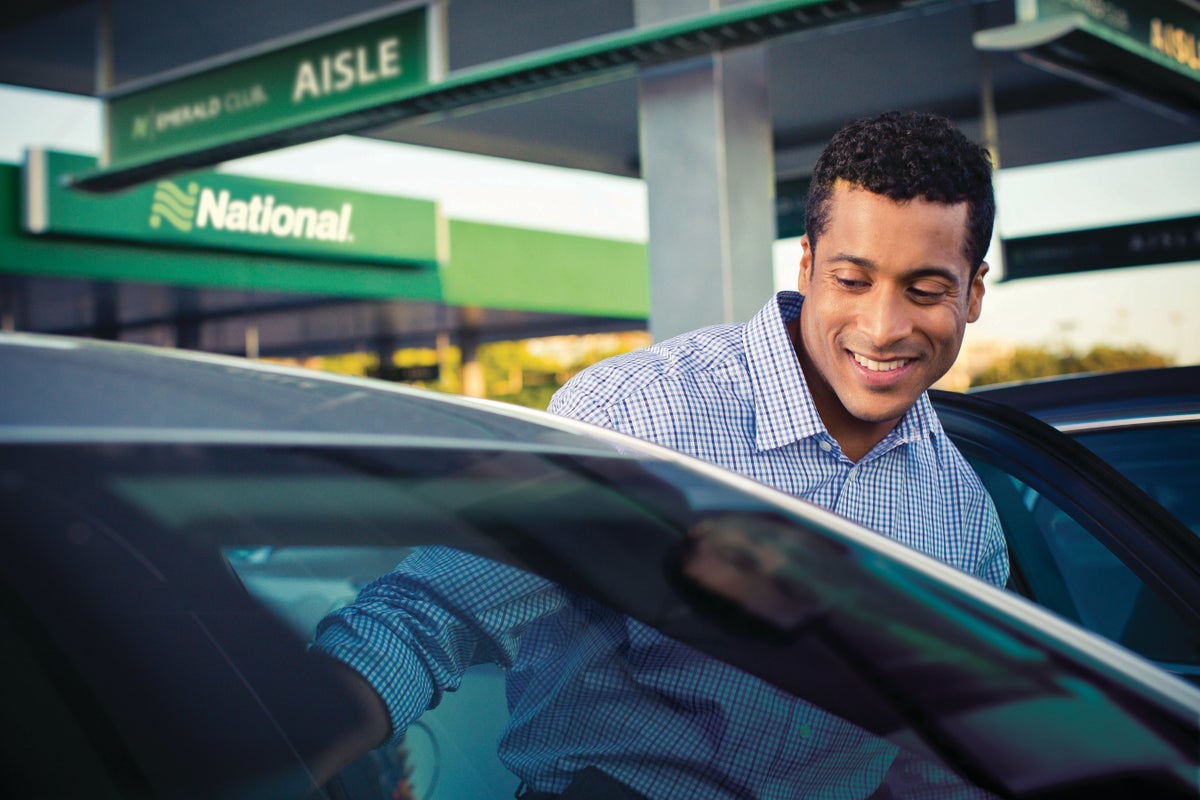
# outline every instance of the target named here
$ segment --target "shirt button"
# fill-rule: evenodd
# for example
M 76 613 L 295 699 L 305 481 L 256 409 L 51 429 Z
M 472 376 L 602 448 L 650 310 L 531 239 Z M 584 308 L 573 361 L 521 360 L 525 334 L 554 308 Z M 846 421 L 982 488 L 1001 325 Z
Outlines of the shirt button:
M 847 482 L 855 480 L 857 474 L 857 470 L 852 470 L 848 473 Z
M 819 443 L 820 449 L 825 452 L 830 452 L 832 449 L 832 445 L 828 441 L 822 440 Z

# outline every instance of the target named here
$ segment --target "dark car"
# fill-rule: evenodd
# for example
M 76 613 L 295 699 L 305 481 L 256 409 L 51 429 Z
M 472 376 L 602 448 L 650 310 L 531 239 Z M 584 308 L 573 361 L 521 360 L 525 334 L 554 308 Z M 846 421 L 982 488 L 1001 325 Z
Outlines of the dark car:
M 990 586 L 821 509 L 687 457 L 601 429 L 525 409 L 241 360 L 82 340 L 0 333 L 0 542 L 0 628 L 5 692 L 0 782 L 11 797 L 262 798 L 511 798 L 519 780 L 497 759 L 497 739 L 506 717 L 503 671 L 486 663 L 471 668 L 462 687 L 408 729 L 400 745 L 377 749 L 326 781 L 331 754 L 361 726 L 340 671 L 306 649 L 317 622 L 418 548 L 445 546 L 536 573 L 795 697 L 816 704 L 918 764 L 936 797 L 1200 797 L 1200 690 L 1133 654 L 1007 591 Z M 760 735 L 765 755 L 795 734 L 785 729 Z
M 931 392 L 945 427 L 988 486 L 1005 527 L 1013 568 L 1010 588 L 1107 637 L 1120 642 L 1195 682 L 1200 682 L 1200 536 L 1196 536 L 1200 494 L 1200 366 L 1078 376 L 978 389 L 966 394 Z M 1118 471 L 1132 483 L 1112 479 Z

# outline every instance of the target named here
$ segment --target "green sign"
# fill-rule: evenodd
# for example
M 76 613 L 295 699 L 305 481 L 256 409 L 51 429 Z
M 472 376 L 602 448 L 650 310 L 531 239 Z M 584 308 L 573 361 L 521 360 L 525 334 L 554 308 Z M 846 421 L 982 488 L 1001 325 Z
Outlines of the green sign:
M 122 90 L 106 99 L 106 157 L 100 165 L 107 169 L 120 169 L 193 151 L 215 148 L 255 138 L 285 135 L 287 131 L 378 106 L 432 82 L 438 75 L 430 45 L 431 12 L 423 6 L 258 54 L 144 87 Z
M 1200 48 L 1197 37 L 1200 33 L 1200 13 L 1195 4 L 1180 0 L 1069 0 L 1025 0 L 1018 3 L 1019 20 L 1023 22 L 1051 19 L 1068 15 L 1079 15 L 1090 23 L 1093 32 L 1151 60 L 1200 80 Z
M 117 239 L 160 245 L 175 245 L 354 261 L 438 265 L 440 241 L 446 241 L 437 205 L 432 201 L 381 195 L 352 190 L 257 179 L 208 171 L 188 173 L 116 194 L 96 195 L 65 187 L 64 176 L 94 167 L 94 158 L 32 149 L 28 154 L 24 170 L 23 228 L 30 233 Z
M 1004 266 L 1003 280 L 1009 280 L 1108 269 L 1200 261 L 1200 216 L 1186 217 L 1133 223 L 1100 228 L 1003 240 Z

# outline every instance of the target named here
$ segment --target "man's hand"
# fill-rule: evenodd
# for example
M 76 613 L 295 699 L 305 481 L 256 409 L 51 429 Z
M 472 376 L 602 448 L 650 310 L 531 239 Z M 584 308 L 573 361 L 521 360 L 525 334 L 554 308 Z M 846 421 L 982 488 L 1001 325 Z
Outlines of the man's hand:
M 309 765 L 317 787 L 326 784 L 346 766 L 384 743 L 391 731 L 390 717 L 383 701 L 375 690 L 359 673 L 340 661 L 312 650 L 309 657 L 321 660 L 323 665 L 332 671 L 334 678 L 343 690 L 342 696 L 354 705 L 350 716 L 355 723 L 330 732 L 331 738 L 309 758 Z

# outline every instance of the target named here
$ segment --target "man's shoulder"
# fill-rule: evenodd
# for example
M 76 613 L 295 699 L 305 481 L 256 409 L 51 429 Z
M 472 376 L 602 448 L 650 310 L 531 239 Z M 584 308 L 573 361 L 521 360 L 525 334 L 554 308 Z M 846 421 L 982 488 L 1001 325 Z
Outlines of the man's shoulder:
M 743 324 L 731 323 L 711 326 L 685 333 L 643 349 L 611 357 L 578 373 L 560 391 L 582 392 L 611 403 L 645 392 L 661 389 L 669 395 L 673 387 L 693 384 L 718 375 L 724 376 L 744 369 Z

